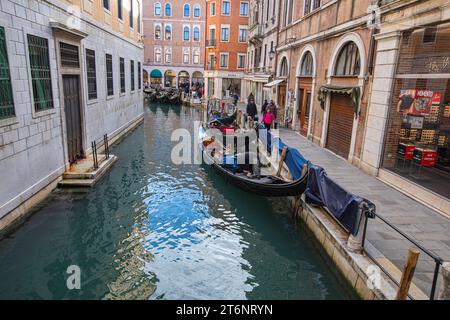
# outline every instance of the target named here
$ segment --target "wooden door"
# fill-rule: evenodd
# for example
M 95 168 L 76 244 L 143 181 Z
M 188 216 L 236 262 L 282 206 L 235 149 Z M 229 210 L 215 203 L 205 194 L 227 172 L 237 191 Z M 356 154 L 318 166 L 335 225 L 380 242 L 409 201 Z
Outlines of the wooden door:
M 346 94 L 332 94 L 331 96 L 329 116 L 328 127 L 328 131 L 326 144 L 326 148 L 338 155 L 346 159 L 348 158 L 350 151 L 353 127 L 354 115 L 354 110 L 350 96 Z
M 65 111 L 67 139 L 69 162 L 73 163 L 84 156 L 82 140 L 81 110 L 80 97 L 80 85 L 79 76 L 67 75 L 63 77 L 64 105 Z

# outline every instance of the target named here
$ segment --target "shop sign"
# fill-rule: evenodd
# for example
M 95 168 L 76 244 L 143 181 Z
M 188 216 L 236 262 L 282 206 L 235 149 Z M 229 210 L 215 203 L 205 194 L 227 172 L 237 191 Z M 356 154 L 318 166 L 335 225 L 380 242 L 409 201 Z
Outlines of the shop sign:
M 442 57 L 437 57 L 429 58 L 429 60 L 427 63 L 427 71 L 430 73 L 445 73 L 450 72 L 450 57 L 448 56 L 444 56 Z
M 429 90 L 421 90 L 412 89 L 408 90 L 401 90 L 398 106 L 398 112 L 405 114 L 420 116 L 425 116 L 430 114 L 431 108 L 433 101 L 434 96 L 434 92 Z

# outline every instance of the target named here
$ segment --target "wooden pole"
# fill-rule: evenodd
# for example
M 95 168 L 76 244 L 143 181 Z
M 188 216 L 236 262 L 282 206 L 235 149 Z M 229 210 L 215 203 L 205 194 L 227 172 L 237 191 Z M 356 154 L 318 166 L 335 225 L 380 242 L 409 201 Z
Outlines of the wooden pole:
M 284 162 L 285 159 L 287 154 L 288 148 L 287 146 L 283 148 L 283 149 L 279 163 L 278 169 L 276 175 L 276 177 L 280 177 Z
M 403 273 L 401 279 L 399 288 L 396 296 L 396 300 L 406 300 L 407 298 L 410 287 L 418 260 L 420 253 L 418 249 L 414 248 L 410 248 L 408 254 Z

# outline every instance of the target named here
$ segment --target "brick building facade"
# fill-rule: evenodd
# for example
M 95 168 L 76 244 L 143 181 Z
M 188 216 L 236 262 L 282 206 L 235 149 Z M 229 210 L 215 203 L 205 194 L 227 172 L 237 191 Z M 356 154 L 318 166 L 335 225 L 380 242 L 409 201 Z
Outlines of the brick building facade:
M 205 1 L 200 0 L 160 2 L 162 1 L 144 1 L 143 7 L 144 13 L 143 19 L 144 31 L 145 62 L 144 66 L 145 80 L 148 84 L 176 88 L 191 83 L 203 82 L 205 37 L 205 18 L 206 14 Z

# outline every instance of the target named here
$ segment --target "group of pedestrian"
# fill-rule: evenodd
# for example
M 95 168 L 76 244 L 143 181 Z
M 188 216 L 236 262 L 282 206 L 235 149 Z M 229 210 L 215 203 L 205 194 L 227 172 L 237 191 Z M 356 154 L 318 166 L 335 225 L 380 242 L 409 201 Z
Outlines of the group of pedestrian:
M 262 123 L 266 129 L 270 130 L 276 120 L 277 116 L 277 109 L 275 103 L 271 99 L 269 103 L 266 99 L 262 107 Z M 251 93 L 249 97 L 246 112 L 248 117 L 253 121 L 258 121 L 258 113 L 257 108 L 253 94 Z

